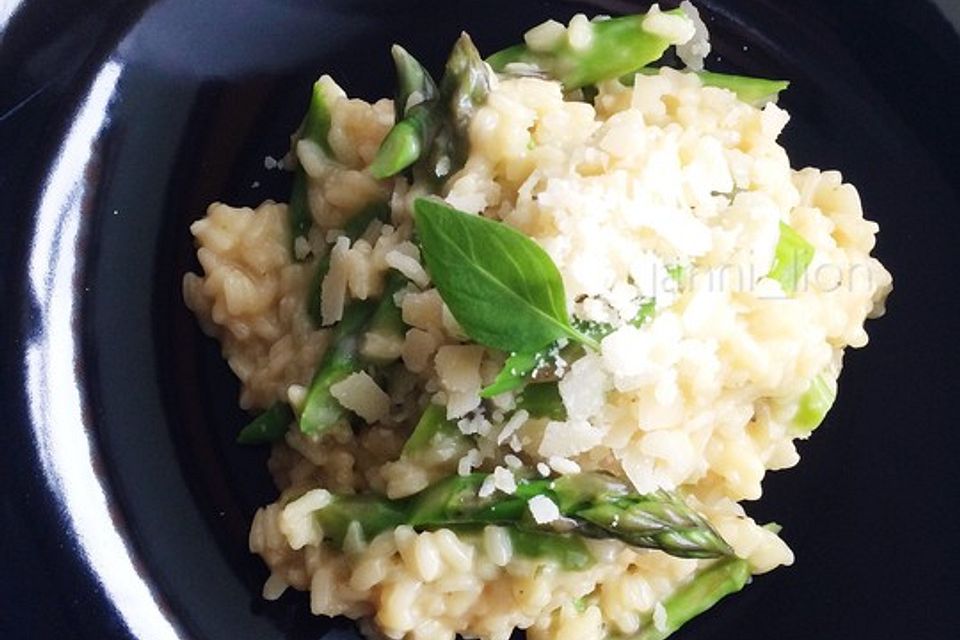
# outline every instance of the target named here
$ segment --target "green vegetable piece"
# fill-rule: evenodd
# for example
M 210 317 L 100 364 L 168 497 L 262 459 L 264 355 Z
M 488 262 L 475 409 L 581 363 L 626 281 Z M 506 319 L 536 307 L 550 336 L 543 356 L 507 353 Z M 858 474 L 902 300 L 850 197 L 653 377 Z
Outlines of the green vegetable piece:
M 555 561 L 562 568 L 569 571 L 577 571 L 585 569 L 594 564 L 595 560 L 583 540 L 575 535 L 526 530 L 510 527 L 508 531 L 514 553 L 529 558 L 545 558 Z
M 644 495 L 634 493 L 626 484 L 612 476 L 600 473 L 583 473 L 560 477 L 552 485 L 562 514 L 585 522 L 576 531 L 582 535 L 595 538 L 614 537 L 635 546 L 660 549 L 678 557 L 707 558 L 732 555 L 733 551 L 707 521 L 677 496 L 665 491 Z
M 394 295 L 407 281 L 398 275 L 392 273 L 379 300 L 356 301 L 346 307 L 342 319 L 334 328 L 330 346 L 321 361 L 310 385 L 304 407 L 299 420 L 299 426 L 304 433 L 317 434 L 326 430 L 346 415 L 346 411 L 332 395 L 330 388 L 353 373 L 358 372 L 366 362 L 360 355 L 360 342 L 369 329 L 384 330 L 384 326 L 391 325 L 400 314 L 393 300 Z
M 386 527 L 404 523 L 419 531 L 447 528 L 481 527 L 487 524 L 508 526 L 537 535 L 559 533 L 548 524 L 538 525 L 529 515 L 528 502 L 537 495 L 553 499 L 565 518 L 563 534 L 602 539 L 618 539 L 643 548 L 658 549 L 675 556 L 689 558 L 711 558 L 732 555 L 732 550 L 704 519 L 675 496 L 662 491 L 647 495 L 632 493 L 625 484 L 610 475 L 601 473 L 584 473 L 551 480 L 519 480 L 515 494 L 509 495 L 498 492 L 480 498 L 479 491 L 490 478 L 487 474 L 476 473 L 464 476 L 451 476 L 406 499 L 394 500 L 373 496 L 335 497 L 333 504 L 318 511 L 326 534 L 340 540 L 351 520 L 363 521 L 364 532 L 369 536 L 381 531 L 379 522 Z M 360 505 L 355 516 L 348 506 L 353 504 Z
M 656 303 L 654 299 L 651 299 L 642 303 L 635 317 L 629 323 L 636 327 L 641 327 L 649 321 L 653 316 L 656 310 Z
M 414 496 L 407 523 L 416 528 L 432 529 L 451 525 L 510 524 L 518 521 L 525 515 L 527 500 L 519 495 L 509 496 L 499 493 L 482 498 L 477 495 L 487 476 L 481 472 L 462 476 L 452 476 L 444 479 Z
M 809 387 L 800 398 L 797 410 L 792 422 L 794 427 L 805 433 L 812 433 L 823 421 L 836 398 L 836 390 L 823 375 L 817 375 L 811 382 Z
M 420 62 L 400 45 L 394 44 L 390 51 L 396 68 L 398 87 L 394 102 L 396 112 L 399 114 L 398 119 L 407 115 L 411 100 L 411 96 L 418 94 L 419 99 L 415 102 L 427 102 L 435 99 L 438 93 L 436 85 L 433 79 Z
M 477 110 L 486 102 L 490 92 L 492 74 L 467 33 L 462 33 L 455 44 L 447 61 L 440 89 L 440 107 L 446 110 L 444 122 L 433 145 L 427 164 L 431 179 L 443 181 L 463 167 L 469 153 L 469 126 Z
M 695 72 L 704 86 L 711 86 L 729 90 L 736 94 L 740 100 L 756 106 L 761 106 L 776 99 L 782 91 L 786 90 L 791 85 L 789 81 L 765 79 L 754 77 L 719 73 L 707 71 Z M 648 67 L 621 78 L 621 82 L 627 86 L 633 86 L 636 72 L 645 75 L 656 75 L 660 74 L 660 69 L 655 67 Z
M 247 445 L 253 445 L 271 443 L 283 438 L 289 427 L 295 420 L 293 412 L 286 403 L 277 402 L 246 425 L 237 436 L 237 443 Z
M 309 108 L 300 129 L 299 138 L 310 140 L 318 144 L 331 159 L 333 155 L 328 139 L 331 123 L 331 118 L 328 96 L 323 82 L 318 80 L 313 86 Z M 302 167 L 298 166 L 295 172 L 291 195 L 287 211 L 289 224 L 291 231 L 291 254 L 300 261 L 294 248 L 297 238 L 306 237 L 313 223 L 308 200 L 307 176 Z
M 371 175 L 378 179 L 384 179 L 395 175 L 414 164 L 431 144 L 441 125 L 441 112 L 437 109 L 436 102 L 430 101 L 414 106 L 404 119 L 393 126 L 382 143 L 370 168 Z
M 404 52 L 399 61 L 395 55 L 400 83 L 397 100 L 403 102 L 395 107 L 402 116 L 386 136 L 371 166 L 371 174 L 380 179 L 392 176 L 423 160 L 422 174 L 430 181 L 442 181 L 462 167 L 468 154 L 468 129 L 474 113 L 486 101 L 490 88 L 490 73 L 469 37 L 465 33 L 460 36 L 448 59 L 439 90 L 432 86 L 432 79 L 413 58 Z M 425 100 L 407 109 L 410 89 L 418 83 Z
M 454 439 L 460 440 L 465 438 L 454 422 L 447 419 L 444 407 L 437 405 L 429 404 L 421 416 L 411 435 L 406 442 L 402 450 L 402 455 L 408 457 L 416 455 L 436 446 L 439 440 Z
M 537 418 L 548 418 L 554 420 L 563 420 L 567 419 L 567 413 L 562 401 L 557 382 L 547 382 L 527 385 L 517 398 L 516 403 L 517 408 L 528 411 L 531 416 Z
M 518 388 L 526 384 L 528 377 L 536 368 L 545 356 L 545 350 L 530 352 L 519 352 L 510 354 L 506 360 L 502 368 L 492 383 L 480 391 L 481 398 L 489 398 Z
M 747 562 L 738 558 L 733 557 L 723 559 L 698 572 L 691 581 L 681 587 L 665 600 L 663 604 L 666 614 L 666 623 L 662 631 L 656 628 L 651 619 L 641 632 L 628 638 L 620 636 L 612 636 L 609 640 L 665 640 L 687 622 L 709 609 L 724 597 L 741 590 L 750 581 L 750 568 Z
M 368 341 L 376 337 L 381 340 L 392 341 L 397 344 L 402 343 L 405 333 L 405 325 L 402 319 L 401 309 L 396 305 L 393 299 L 395 293 L 407 284 L 407 279 L 397 272 L 391 272 L 379 304 L 366 329 L 360 351 L 366 361 L 378 366 L 384 366 L 396 360 L 398 356 L 373 356 L 367 346 Z
M 814 256 L 814 247 L 791 227 L 781 221 L 780 226 L 780 237 L 776 248 L 774 261 L 768 277 L 779 282 L 786 294 L 791 295 L 796 291 L 797 286 Z
M 361 528 L 365 539 L 369 541 L 384 531 L 391 530 L 405 522 L 406 516 L 403 502 L 387 500 L 373 495 L 350 495 L 348 496 L 335 496 L 331 504 L 315 512 L 315 518 L 322 528 L 325 539 L 329 540 L 338 548 L 342 547 L 348 527 L 353 522 L 357 522 Z
M 726 89 L 735 93 L 741 101 L 760 106 L 776 99 L 780 93 L 789 87 L 789 81 L 767 79 L 737 75 L 725 74 L 706 71 L 702 71 L 697 74 L 705 86 L 712 86 Z
M 372 221 L 376 219 L 387 223 L 390 219 L 391 212 L 388 202 L 375 202 L 366 206 L 350 219 L 344 227 L 344 233 L 352 242 L 359 238 L 367 229 Z M 321 305 L 322 301 L 321 290 L 323 280 L 329 271 L 330 265 L 330 258 L 329 253 L 318 259 L 311 283 L 307 298 L 307 309 L 314 326 L 319 328 L 322 323 Z
M 335 424 L 346 415 L 346 411 L 332 395 L 330 389 L 334 385 L 360 369 L 362 364 L 358 352 L 360 334 L 375 312 L 377 305 L 371 301 L 353 303 L 345 308 L 342 320 L 334 329 L 331 344 L 321 361 L 311 382 L 299 421 L 299 426 L 302 432 L 313 435 L 321 433 Z
M 566 297 L 560 273 L 544 250 L 531 239 L 506 225 L 461 212 L 441 202 L 420 198 L 415 202 L 415 219 L 427 268 L 442 298 L 469 337 L 480 344 L 510 352 L 529 352 L 537 350 L 561 337 L 570 338 L 596 349 L 597 341 L 572 328 L 566 308 Z
M 495 71 L 509 73 L 508 64 L 519 63 L 532 66 L 536 72 L 560 81 L 566 91 L 572 90 L 622 76 L 635 71 L 659 59 L 671 45 L 670 41 L 659 35 L 647 31 L 642 27 L 646 16 L 641 14 L 621 17 L 590 23 L 592 34 L 589 44 L 583 49 L 574 49 L 567 38 L 561 38 L 549 51 L 532 51 L 525 45 L 516 45 L 493 54 L 486 60 Z M 664 12 L 689 20 L 680 9 Z

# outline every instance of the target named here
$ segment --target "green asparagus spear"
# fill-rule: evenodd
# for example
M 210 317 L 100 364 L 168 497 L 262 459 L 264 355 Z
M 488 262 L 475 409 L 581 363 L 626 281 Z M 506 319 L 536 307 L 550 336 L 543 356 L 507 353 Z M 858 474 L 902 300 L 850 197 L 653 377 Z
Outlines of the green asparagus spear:
M 774 262 L 768 277 L 779 281 L 785 293 L 789 295 L 794 293 L 814 255 L 814 247 L 791 227 L 781 221 L 780 226 L 780 237 L 775 252 Z
M 391 128 L 381 145 L 373 162 L 370 167 L 370 172 L 375 178 L 384 179 L 395 175 L 414 164 L 424 153 L 436 136 L 440 128 L 443 115 L 435 99 L 412 107 L 406 117 Z
M 513 551 L 517 555 L 530 558 L 549 558 L 555 560 L 563 569 L 573 571 L 583 570 L 593 564 L 594 559 L 582 538 L 570 534 L 550 533 L 539 531 L 530 531 L 509 526 L 508 530 Z
M 463 435 L 456 425 L 446 419 L 445 409 L 440 405 L 429 404 L 421 416 L 411 435 L 406 442 L 402 450 L 402 455 L 408 457 L 416 455 L 438 445 L 438 440 L 457 439 L 464 439 Z
M 467 143 L 469 123 L 478 107 L 486 100 L 490 85 L 489 71 L 467 34 L 462 34 L 455 45 L 448 60 L 438 94 L 406 109 L 406 102 L 395 107 L 403 116 L 386 136 L 371 167 L 371 174 L 380 179 L 395 175 L 423 158 L 422 171 L 430 181 L 441 181 L 462 167 L 468 152 Z M 407 53 L 398 64 L 398 74 L 416 75 L 406 70 L 415 62 Z M 427 73 L 417 63 L 423 84 L 432 83 Z M 401 89 L 397 98 L 404 93 L 404 86 L 411 86 L 413 81 L 401 80 Z M 426 90 L 424 95 L 431 95 L 432 91 Z
M 328 99 L 323 82 L 318 80 L 313 86 L 310 104 L 307 113 L 301 126 L 299 137 L 317 143 L 329 157 L 334 157 L 328 139 L 331 123 L 331 118 Z M 299 164 L 295 172 L 291 196 L 287 211 L 291 234 L 291 253 L 298 261 L 302 259 L 294 249 L 297 238 L 305 238 L 313 223 L 308 200 L 308 178 L 303 168 Z
M 552 480 L 542 479 L 518 481 L 516 493 L 509 495 L 497 492 L 481 498 L 479 494 L 489 476 L 480 472 L 464 476 L 451 476 L 404 500 L 368 497 L 364 500 L 384 502 L 377 512 L 403 513 L 402 522 L 420 531 L 449 527 L 476 526 L 491 524 L 514 527 L 523 531 L 557 533 L 552 523 L 538 524 L 530 515 L 528 505 L 533 498 L 540 496 L 550 498 L 558 507 L 563 519 L 564 532 L 590 538 L 622 540 L 628 544 L 644 548 L 658 549 L 675 556 L 689 558 L 711 558 L 732 555 L 732 550 L 702 517 L 675 496 L 663 491 L 648 495 L 632 493 L 624 483 L 605 473 L 582 473 Z M 334 515 L 321 514 L 325 518 L 346 520 L 352 516 L 348 510 Z M 348 521 L 339 528 L 345 530 Z
M 399 272 L 391 272 L 387 282 L 384 295 L 390 297 L 382 299 L 368 325 L 362 339 L 360 350 L 362 357 L 371 364 L 384 367 L 399 358 L 405 333 L 405 324 L 403 323 L 401 310 L 393 301 L 393 295 L 403 287 L 407 281 Z M 377 346 L 386 343 L 390 343 L 392 353 L 385 353 Z
M 662 629 L 658 629 L 650 620 L 641 632 L 628 638 L 613 636 L 608 640 L 665 640 L 687 622 L 710 608 L 724 597 L 741 590 L 750 580 L 750 569 L 747 562 L 738 558 L 732 557 L 722 559 L 697 573 L 690 582 L 681 587 L 662 603 L 666 612 L 666 622 Z
M 345 308 L 343 317 L 334 330 L 331 339 L 331 344 L 321 361 L 311 382 L 299 421 L 299 426 L 302 432 L 313 435 L 318 434 L 329 428 L 346 415 L 346 411 L 331 394 L 331 387 L 359 370 L 362 364 L 359 355 L 359 342 L 362 331 L 376 310 L 376 303 L 369 301 L 351 303 Z
M 237 443 L 249 445 L 271 443 L 282 438 L 295 419 L 292 409 L 285 403 L 277 402 L 270 408 L 262 413 L 244 427 L 237 436 Z
M 383 179 L 397 174 L 416 162 L 433 139 L 439 127 L 442 113 L 438 106 L 437 86 L 431 76 L 417 60 L 399 45 L 394 45 L 391 52 L 395 64 L 398 81 L 398 89 L 394 104 L 397 122 L 385 138 L 370 168 L 371 174 L 378 179 Z M 414 95 L 420 96 L 414 104 L 410 104 Z
M 390 219 L 391 212 L 388 202 L 373 202 L 362 209 L 348 221 L 344 228 L 345 235 L 353 242 L 360 237 L 367 229 L 372 221 L 376 219 L 386 222 Z M 308 313 L 315 327 L 320 327 L 322 322 L 321 305 L 321 293 L 322 283 L 330 268 L 330 258 L 329 253 L 318 259 L 307 297 L 307 307 Z
M 467 33 L 462 33 L 453 48 L 447 62 L 440 89 L 441 106 L 447 110 L 447 114 L 426 162 L 431 178 L 442 181 L 462 168 L 469 154 L 469 126 L 476 112 L 488 99 L 492 79 L 490 71 Z
M 729 90 L 736 94 L 740 100 L 756 106 L 761 106 L 776 99 L 780 93 L 789 87 L 790 81 L 769 79 L 705 71 L 695 72 L 704 86 L 711 86 Z M 635 73 L 641 73 L 645 75 L 658 75 L 660 72 L 659 68 L 648 67 L 622 77 L 621 82 L 628 86 L 633 86 L 635 79 Z
M 588 43 L 581 49 L 574 48 L 567 38 L 559 38 L 555 45 L 545 51 L 535 51 L 522 44 L 505 49 L 490 56 L 487 61 L 496 72 L 510 72 L 509 64 L 520 63 L 531 67 L 535 72 L 560 81 L 566 90 L 573 90 L 633 72 L 659 59 L 672 43 L 669 39 L 644 29 L 644 22 L 647 16 L 642 14 L 621 17 L 590 23 L 591 35 Z M 681 10 L 665 12 L 689 20 Z
M 581 535 L 598 538 L 615 537 L 635 546 L 661 549 L 679 557 L 706 558 L 732 555 L 732 549 L 702 516 L 688 506 L 677 496 L 662 490 L 647 495 L 635 494 L 627 484 L 610 475 L 601 473 L 584 473 L 557 478 L 551 486 L 562 514 L 583 521 L 583 525 L 576 529 Z
M 399 115 L 398 119 L 407 116 L 412 96 L 419 95 L 414 103 L 427 102 L 433 100 L 437 97 L 437 88 L 433 79 L 417 59 L 399 45 L 394 44 L 390 51 L 394 61 L 397 75 L 398 85 L 394 108 Z
M 360 353 L 361 339 L 375 317 L 386 314 L 385 307 L 395 307 L 393 296 L 406 280 L 391 275 L 379 301 L 356 301 L 346 307 L 342 319 L 334 328 L 330 346 L 321 361 L 311 382 L 299 421 L 300 430 L 308 434 L 318 434 L 329 428 L 346 415 L 346 411 L 331 394 L 330 388 L 350 375 L 360 370 L 365 363 Z
M 403 501 L 392 501 L 369 495 L 339 495 L 334 497 L 330 504 L 315 512 L 316 519 L 322 528 L 324 537 L 338 547 L 342 547 L 347 529 L 352 522 L 358 522 L 366 540 L 370 540 L 380 533 L 394 528 L 404 523 L 406 518 Z

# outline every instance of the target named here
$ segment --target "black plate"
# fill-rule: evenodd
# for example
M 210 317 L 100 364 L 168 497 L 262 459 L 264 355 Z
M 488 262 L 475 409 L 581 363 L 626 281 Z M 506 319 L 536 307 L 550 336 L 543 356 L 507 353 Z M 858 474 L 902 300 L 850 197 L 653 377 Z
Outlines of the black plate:
M 304 108 L 311 78 L 328 71 L 353 95 L 370 98 L 391 92 L 392 78 L 386 46 L 399 40 L 437 69 L 459 29 L 466 28 L 487 52 L 518 39 L 524 28 L 550 16 L 565 19 L 577 10 L 616 13 L 641 9 L 635 2 L 236 0 L 140 2 L 4 2 L 0 46 L 0 169 L 2 272 L 3 493 L 0 568 L 0 638 L 357 638 L 349 622 L 312 618 L 301 594 L 268 605 L 257 597 L 266 570 L 246 550 L 246 530 L 254 508 L 272 497 L 262 452 L 231 444 L 243 416 L 235 405 L 237 387 L 212 342 L 202 336 L 181 303 L 179 280 L 193 262 L 187 224 L 213 199 L 252 205 L 267 197 L 285 199 L 290 177 L 264 168 L 264 156 L 281 156 Z M 797 564 L 764 577 L 680 633 L 679 638 L 956 638 L 958 557 L 957 386 L 957 250 L 960 179 L 960 39 L 955 0 L 942 0 L 953 22 L 930 1 L 703 0 L 714 36 L 712 67 L 793 79 L 783 103 L 794 115 L 785 137 L 795 164 L 840 168 L 860 189 L 868 214 L 883 225 L 878 253 L 897 279 L 889 317 L 870 324 L 871 347 L 849 354 L 838 403 L 826 424 L 803 449 L 800 469 L 770 475 L 765 500 L 747 507 L 756 516 L 779 521 L 798 556 Z

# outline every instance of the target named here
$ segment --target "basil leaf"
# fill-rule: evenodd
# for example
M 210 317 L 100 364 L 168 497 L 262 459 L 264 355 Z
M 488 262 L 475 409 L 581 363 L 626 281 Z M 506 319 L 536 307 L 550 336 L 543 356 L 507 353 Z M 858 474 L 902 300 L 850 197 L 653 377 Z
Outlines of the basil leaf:
M 573 328 L 566 309 L 566 297 L 560 273 L 544 250 L 531 239 L 506 225 L 462 212 L 439 201 L 420 198 L 415 201 L 415 218 L 426 267 L 442 298 L 466 334 L 477 343 L 509 352 L 531 352 L 537 350 L 564 336 L 598 349 L 597 341 Z

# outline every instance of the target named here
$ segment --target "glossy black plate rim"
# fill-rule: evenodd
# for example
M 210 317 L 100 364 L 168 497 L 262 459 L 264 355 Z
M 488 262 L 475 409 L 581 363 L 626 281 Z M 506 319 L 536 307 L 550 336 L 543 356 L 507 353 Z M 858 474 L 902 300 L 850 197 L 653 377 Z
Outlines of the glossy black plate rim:
M 103 119 L 122 69 L 103 60 L 142 7 L 134 3 L 105 3 L 92 41 L 69 77 L 63 78 L 59 104 L 46 104 L 44 138 L 20 171 L 4 172 L 3 206 L 36 213 L 17 221 L 3 240 L 3 298 L 12 305 L 4 317 L 4 370 L 3 405 L 25 429 L 15 429 L 9 441 L 20 457 L 3 467 L 18 471 L 8 498 L 19 513 L 23 499 L 32 511 L 30 528 L 55 532 L 43 547 L 49 555 L 48 578 L 68 583 L 61 590 L 74 598 L 68 605 L 79 635 L 95 637 L 94 628 L 113 637 L 188 637 L 184 629 L 141 564 L 138 550 L 127 534 L 122 510 L 117 509 L 107 470 L 103 469 L 95 426 L 96 411 L 85 392 L 84 376 L 88 375 L 82 327 L 83 297 L 76 288 L 84 281 L 83 226 L 88 224 L 90 194 L 76 167 L 84 167 L 82 178 L 97 170 L 97 139 L 108 123 Z M 956 148 L 946 144 L 940 156 L 945 179 L 956 186 Z M 4 151 L 4 167 L 12 166 L 13 152 Z M 9 184 L 20 176 L 26 186 L 16 189 Z M 956 140 L 954 132 L 944 131 L 945 141 Z M 36 5 L 25 3 L 19 12 L 31 11 Z M 34 109 L 28 101 L 17 109 Z M 906 110 L 901 117 L 918 116 Z M 31 185 L 38 175 L 44 180 Z

